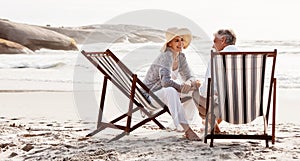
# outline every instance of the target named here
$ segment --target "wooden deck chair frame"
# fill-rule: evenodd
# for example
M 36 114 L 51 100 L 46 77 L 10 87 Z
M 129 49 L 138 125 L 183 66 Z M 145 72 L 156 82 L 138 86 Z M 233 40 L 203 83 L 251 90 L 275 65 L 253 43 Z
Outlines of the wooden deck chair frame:
M 208 79 L 207 94 L 207 98 L 212 98 L 207 100 L 206 104 L 207 106 L 206 111 L 207 115 L 206 119 L 205 128 L 204 142 L 207 143 L 207 139 L 210 139 L 210 147 L 213 147 L 213 143 L 214 139 L 252 139 L 265 140 L 267 148 L 269 146 L 268 142 L 271 141 L 273 145 L 275 142 L 275 123 L 276 101 L 276 78 L 274 78 L 275 67 L 277 52 L 276 48 L 274 51 L 268 52 L 267 51 L 261 52 L 215 52 L 211 51 L 211 72 L 212 77 Z M 216 88 L 213 82 L 215 78 L 214 69 L 214 58 L 218 55 L 223 57 L 223 61 L 225 61 L 225 57 L 229 55 L 233 56 L 237 55 L 241 55 L 244 59 L 246 55 L 250 54 L 255 55 L 263 55 L 264 59 L 263 68 L 263 72 L 262 81 L 264 81 L 265 77 L 265 72 L 266 58 L 271 59 L 271 67 L 269 87 L 267 105 L 265 116 L 264 125 L 265 133 L 260 135 L 253 135 L 247 134 L 243 135 L 229 134 L 215 134 L 214 129 L 215 122 L 214 109 L 212 108 L 209 109 L 209 101 L 211 101 L 211 107 L 214 107 L 214 95 L 210 95 L 214 90 Z M 271 101 L 272 98 L 272 124 L 271 135 L 269 135 L 265 132 L 268 126 Z M 210 124 L 211 129 L 208 134 L 208 114 L 212 118 Z M 261 98 L 259 104 L 260 102 L 260 112 L 263 113 L 263 98 Z M 261 90 L 261 97 L 263 97 L 263 88 L 265 88 L 263 82 L 262 83 Z M 243 81 L 246 81 L 245 76 Z M 226 66 L 225 63 L 222 64 Z M 245 60 L 242 61 L 245 63 Z M 210 113 L 208 112 L 210 109 Z M 227 92 L 229 91 L 224 91 Z M 237 107 L 240 108 L 242 107 Z
M 81 53 L 104 75 L 103 85 L 101 95 L 99 111 L 98 115 L 97 128 L 86 136 L 89 137 L 94 135 L 106 128 L 112 128 L 122 130 L 123 132 L 112 139 L 110 141 L 118 140 L 119 139 L 126 135 L 150 121 L 152 121 L 161 129 L 166 129 L 156 118 L 166 112 L 170 114 L 167 106 L 152 92 L 143 83 L 137 76 L 137 75 L 131 72 L 129 68 L 128 68 L 108 49 L 104 52 L 85 52 L 84 49 Z M 105 98 L 106 94 L 108 80 L 114 85 L 126 96 L 130 99 L 127 112 L 109 122 L 102 122 L 103 115 Z M 153 100 L 157 101 L 161 107 L 154 112 L 150 112 L 149 108 L 154 108 L 149 103 L 145 97 L 141 92 L 141 88 L 145 91 L 151 96 Z M 145 115 L 147 117 L 142 120 L 134 125 L 132 125 L 132 114 L 138 111 L 142 111 Z M 126 125 L 119 125 L 118 122 L 123 119 L 127 118 Z

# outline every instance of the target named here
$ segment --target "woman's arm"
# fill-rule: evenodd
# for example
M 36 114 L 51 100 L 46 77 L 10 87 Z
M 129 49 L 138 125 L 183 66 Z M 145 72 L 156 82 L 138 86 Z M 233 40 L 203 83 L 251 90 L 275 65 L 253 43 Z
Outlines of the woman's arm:
M 170 69 L 169 69 L 165 67 L 161 67 L 159 71 L 161 83 L 162 87 L 174 87 L 179 93 L 181 90 L 181 89 L 180 85 L 171 79 L 171 73 Z
M 193 80 L 193 82 L 195 78 L 192 76 L 191 71 L 188 64 L 184 53 L 180 53 L 179 58 L 179 72 L 181 77 L 184 82 L 188 80 Z

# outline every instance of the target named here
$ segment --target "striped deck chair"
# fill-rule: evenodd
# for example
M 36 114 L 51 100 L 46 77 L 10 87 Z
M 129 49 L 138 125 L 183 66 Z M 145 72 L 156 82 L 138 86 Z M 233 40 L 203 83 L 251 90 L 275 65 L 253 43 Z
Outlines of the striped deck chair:
M 97 128 L 86 136 L 89 137 L 94 135 L 106 128 L 112 128 L 122 130 L 123 132 L 112 139 L 110 141 L 118 140 L 119 139 L 126 135 L 150 121 L 152 121 L 161 129 L 166 129 L 156 118 L 166 112 L 170 114 L 167 106 L 155 95 L 149 90 L 137 76 L 137 75 L 133 73 L 108 49 L 104 52 L 88 52 L 82 51 L 82 54 L 104 75 L 103 86 L 101 95 L 100 106 L 98 115 Z M 105 122 L 101 119 L 103 118 L 104 104 L 106 94 L 107 84 L 108 80 L 114 85 L 130 100 L 129 105 L 125 105 L 128 110 L 127 112 L 117 117 L 109 122 Z M 132 114 L 138 111 L 141 112 L 146 116 L 139 122 L 132 126 Z M 145 91 L 150 96 L 156 101 L 157 101 L 160 107 L 153 107 L 145 97 Z M 109 111 L 109 108 L 105 109 Z
M 215 118 L 214 112 L 213 108 L 207 108 L 207 115 L 206 120 L 204 142 L 207 143 L 207 139 L 211 140 L 210 145 L 212 148 L 214 139 L 251 139 L 266 140 L 266 147 L 269 147 L 268 142 L 271 141 L 273 145 L 275 142 L 275 125 L 276 91 L 276 78 L 274 78 L 275 66 L 277 52 L 276 48 L 274 51 L 270 52 L 211 52 L 211 66 L 212 76 L 208 81 L 208 87 L 207 98 L 212 98 L 207 100 L 206 105 L 213 107 L 218 107 L 221 119 L 232 124 L 245 124 L 250 122 L 260 116 L 263 116 L 264 124 L 264 130 L 263 134 L 252 134 L 254 135 L 246 134 L 245 135 L 239 134 L 215 134 L 214 129 L 215 119 L 211 119 L 210 126 L 212 130 L 208 131 L 208 117 Z M 268 128 L 271 99 L 272 99 L 272 123 L 271 135 L 267 135 L 267 128 Z M 264 89 L 268 90 L 267 98 L 267 102 L 263 101 L 264 95 Z M 210 95 L 213 91 L 217 91 L 217 95 Z M 211 83 L 215 81 L 217 83 Z

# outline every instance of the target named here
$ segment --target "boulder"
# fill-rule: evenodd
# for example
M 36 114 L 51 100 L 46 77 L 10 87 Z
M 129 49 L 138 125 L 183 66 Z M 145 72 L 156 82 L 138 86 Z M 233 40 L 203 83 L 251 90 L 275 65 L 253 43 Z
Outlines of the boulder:
M 24 24 L 19 23 L 11 22 L 7 20 L 0 19 L 0 38 L 1 38 L 14 42 L 18 43 L 34 51 L 43 48 L 57 50 L 78 50 L 75 40 L 65 35 L 58 33 L 57 32 L 36 26 Z
M 26 47 L 17 43 L 7 40 L 3 39 L 0 38 L 0 54 L 29 54 L 34 52 L 32 51 Z

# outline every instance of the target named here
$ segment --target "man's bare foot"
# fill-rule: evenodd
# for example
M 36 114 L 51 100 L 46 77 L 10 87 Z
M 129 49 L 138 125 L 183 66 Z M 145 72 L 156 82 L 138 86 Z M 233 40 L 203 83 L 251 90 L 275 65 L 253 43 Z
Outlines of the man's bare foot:
M 185 137 L 189 140 L 194 141 L 201 141 L 201 139 L 190 127 L 185 133 Z
M 222 133 L 218 125 L 218 124 L 222 122 L 222 121 L 223 120 L 219 119 L 215 121 L 217 122 L 216 123 L 214 127 L 214 133 L 219 134 L 217 133 Z M 205 127 L 205 120 L 202 120 L 202 123 Z M 204 128 L 201 128 L 200 131 L 203 132 L 204 132 Z M 210 128 L 207 130 L 210 131 Z M 209 124 L 210 126 L 210 123 Z
M 216 134 L 221 133 L 221 131 L 218 125 L 218 123 L 216 123 L 214 129 L 214 133 L 218 133 Z
M 222 122 L 222 118 L 221 120 L 220 118 L 216 120 L 215 131 L 213 132 L 218 133 L 222 133 L 218 125 Z

